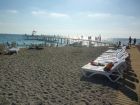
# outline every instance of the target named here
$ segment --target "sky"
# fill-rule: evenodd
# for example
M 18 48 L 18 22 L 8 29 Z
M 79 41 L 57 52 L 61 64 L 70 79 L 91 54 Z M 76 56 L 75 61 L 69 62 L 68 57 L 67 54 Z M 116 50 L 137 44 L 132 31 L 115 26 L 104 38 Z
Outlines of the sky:
M 96 36 L 101 35 L 102 37 L 117 38 L 127 38 L 130 36 L 138 38 L 140 38 L 140 0 L 0 0 L 0 33 L 4 33 L 31 34 L 33 30 L 37 30 L 37 34 L 58 34 L 68 36 Z

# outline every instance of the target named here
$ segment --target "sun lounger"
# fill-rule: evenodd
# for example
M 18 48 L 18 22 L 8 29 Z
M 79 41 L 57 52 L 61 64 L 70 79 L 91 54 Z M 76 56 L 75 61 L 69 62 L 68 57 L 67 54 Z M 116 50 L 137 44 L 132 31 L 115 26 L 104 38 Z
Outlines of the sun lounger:
M 15 47 L 8 49 L 8 53 L 17 53 L 18 55 L 19 48 L 13 48 Z
M 114 53 L 115 54 L 126 51 L 126 46 L 123 46 L 122 48 L 115 50 L 110 49 L 105 52 L 104 54 L 113 54 Z
M 90 64 L 92 63 L 89 63 L 82 67 L 82 70 L 81 70 L 84 76 L 89 78 L 90 77 L 94 75 L 99 74 L 106 76 L 110 81 L 115 82 L 119 80 L 121 78 L 123 78 L 123 72 L 125 69 L 125 60 L 119 60 L 118 62 L 114 63 L 114 66 L 109 70 L 111 71 L 105 71 L 104 69 L 106 65 L 104 66 L 94 66 Z M 112 76 L 115 77 L 113 80 Z
M 120 49 L 118 50 L 108 50 L 102 54 L 102 56 L 113 55 L 115 55 L 126 52 L 126 50 L 124 49 Z
M 124 58 L 130 55 L 126 52 L 125 52 L 123 53 L 122 53 L 115 55 L 102 56 L 100 56 L 96 59 L 119 59 Z
M 116 57 L 111 57 L 113 58 L 109 57 L 111 58 L 105 58 L 99 57 L 95 60 L 94 61 L 94 62 L 106 65 L 107 64 L 111 62 L 114 63 L 118 62 L 122 60 L 126 61 L 127 59 L 128 57 L 129 59 L 129 54 L 128 53 L 124 53 L 122 56 Z M 127 68 L 127 66 L 125 62 L 124 64 L 124 68 Z
M 122 52 L 116 55 L 103 55 L 99 56 L 96 60 L 117 60 L 118 61 L 120 59 L 125 59 L 130 56 L 129 55 L 127 52 Z
M 104 53 L 99 57 L 106 58 L 117 58 L 115 57 L 120 58 L 122 56 L 127 54 L 128 56 L 128 54 L 125 49 L 122 50 L 118 52 L 119 51 L 117 51 L 113 53 Z

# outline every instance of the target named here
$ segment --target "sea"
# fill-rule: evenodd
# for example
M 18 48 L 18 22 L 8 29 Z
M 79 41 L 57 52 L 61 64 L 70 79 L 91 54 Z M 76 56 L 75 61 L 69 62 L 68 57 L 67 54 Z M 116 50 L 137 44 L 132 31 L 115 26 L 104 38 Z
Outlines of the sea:
M 37 40 L 28 40 L 26 39 L 26 35 L 20 34 L 0 34 L 0 43 L 5 44 L 9 43 L 10 45 L 12 42 L 16 42 L 17 46 L 22 48 L 23 47 L 30 46 L 28 45 L 35 44 L 45 44 L 46 42 L 45 41 Z M 105 38 L 107 39 L 102 39 L 103 42 L 107 42 L 116 44 L 120 41 L 122 45 L 127 45 L 128 43 L 128 38 Z M 137 39 L 136 45 L 137 44 L 139 44 L 140 46 L 140 39 Z M 54 42 L 52 42 L 47 42 L 47 44 L 50 44 Z M 64 46 L 64 44 L 62 45 L 63 44 L 59 44 L 60 46 Z
M 45 42 L 41 41 L 35 40 L 26 40 L 26 39 L 25 35 L 17 34 L 0 34 L 0 43 L 5 44 L 9 43 L 10 45 L 13 41 L 14 43 L 15 41 L 19 48 L 20 47 L 25 47 L 25 45 L 37 44 L 41 44 Z

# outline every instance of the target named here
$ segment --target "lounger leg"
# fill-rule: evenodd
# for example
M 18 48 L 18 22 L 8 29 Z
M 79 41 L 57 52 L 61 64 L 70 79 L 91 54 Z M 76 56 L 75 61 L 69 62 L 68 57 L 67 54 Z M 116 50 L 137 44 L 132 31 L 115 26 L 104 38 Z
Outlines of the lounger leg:
M 97 73 L 91 73 L 87 74 L 84 70 L 81 70 L 84 77 L 89 78 L 94 75 Z
M 118 71 L 116 73 L 118 74 L 112 74 L 108 76 L 109 80 L 113 82 L 117 82 L 120 78 L 123 78 L 123 73 L 126 66 L 127 65 L 122 65 L 121 67 L 123 68 L 119 68 L 115 71 Z M 117 76 L 116 79 L 112 79 L 110 76 L 112 75 Z
M 116 74 L 112 74 L 108 76 L 107 76 L 109 80 L 113 82 L 117 82 L 120 78 L 123 78 L 123 74 L 118 73 L 117 75 Z M 111 76 L 112 75 L 117 76 L 115 79 L 112 79 Z
M 85 74 L 87 73 L 83 70 L 81 70 L 82 73 L 84 77 L 89 77 Z
M 120 76 L 119 76 L 115 79 L 113 79 L 109 76 L 107 76 L 110 81 L 112 82 L 116 82 L 122 77 Z
M 88 75 L 88 79 L 89 78 L 96 74 L 97 73 L 92 73 Z
M 115 80 L 112 81 L 116 82 L 122 77 L 118 76 Z

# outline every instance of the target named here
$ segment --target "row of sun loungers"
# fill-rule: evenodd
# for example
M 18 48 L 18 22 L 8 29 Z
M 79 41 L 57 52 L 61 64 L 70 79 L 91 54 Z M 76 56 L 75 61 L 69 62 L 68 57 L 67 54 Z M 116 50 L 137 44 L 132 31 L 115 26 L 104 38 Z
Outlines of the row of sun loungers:
M 123 73 L 126 68 L 127 68 L 126 61 L 126 60 L 129 56 L 128 51 L 127 53 L 126 48 L 125 46 L 120 49 L 114 50 L 108 50 L 94 60 L 93 60 L 87 64 L 82 67 L 82 72 L 84 76 L 89 78 L 90 77 L 96 74 L 100 74 L 106 76 L 109 80 L 113 82 L 117 82 L 120 78 L 123 78 Z

